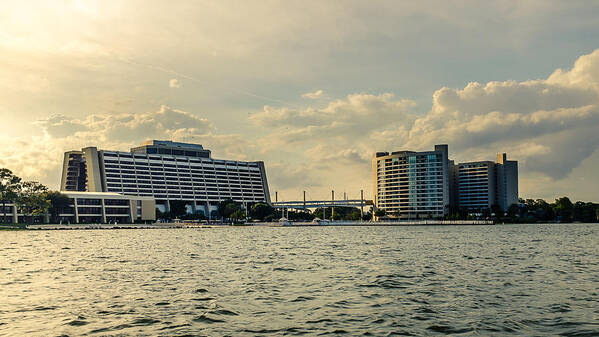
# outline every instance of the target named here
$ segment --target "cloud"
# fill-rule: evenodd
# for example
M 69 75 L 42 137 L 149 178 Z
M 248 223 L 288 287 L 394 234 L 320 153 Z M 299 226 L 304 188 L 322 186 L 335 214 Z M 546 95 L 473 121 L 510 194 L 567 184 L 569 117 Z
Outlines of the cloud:
M 282 162 L 271 162 L 266 165 L 266 167 L 269 183 L 271 187 L 272 199 L 274 202 L 274 192 L 278 190 L 287 190 L 287 192 L 294 190 L 299 193 L 297 188 L 308 187 L 316 187 L 321 186 L 320 177 L 314 173 L 314 167 L 310 165 L 297 166 Z M 279 201 L 286 200 L 294 200 L 300 196 L 289 195 L 285 198 L 283 194 L 279 194 Z
M 172 88 L 180 88 L 181 86 L 181 85 L 178 79 L 170 79 L 169 82 L 169 87 Z
M 11 139 L 0 139 L 0 167 L 7 167 L 28 179 L 38 179 L 54 188 L 59 184 L 63 153 L 69 150 L 82 148 L 88 146 L 96 146 L 101 149 L 126 151 L 145 140 L 152 139 L 166 139 L 178 141 L 189 141 L 203 144 L 207 148 L 218 158 L 258 160 L 250 154 L 255 145 L 248 143 L 244 137 L 236 134 L 221 134 L 217 133 L 212 122 L 189 112 L 162 105 L 158 110 L 140 113 L 126 113 L 116 114 L 106 113 L 90 114 L 84 119 L 77 119 L 58 114 L 54 114 L 33 124 L 40 129 L 38 135 L 28 140 L 15 141 Z M 38 165 L 41 161 L 45 165 Z
M 49 136 L 58 138 L 62 138 L 70 136 L 78 132 L 83 131 L 87 131 L 88 127 L 82 122 L 60 114 L 54 114 L 46 119 L 39 120 L 33 124 L 43 127 L 42 128 Z
M 47 135 L 35 136 L 27 141 L 4 138 L 0 137 L 0 167 L 10 168 L 15 174 L 26 180 L 33 180 L 45 183 L 49 181 L 55 181 L 54 188 L 58 187 L 61 171 L 59 163 L 61 163 L 61 150 L 57 144 L 52 141 L 51 137 Z
M 323 90 L 317 90 L 317 91 L 310 93 L 311 92 L 303 94 L 302 95 L 303 98 L 313 99 L 318 99 L 322 97 L 323 95 Z
M 142 139 L 147 139 L 159 137 L 172 137 L 183 134 L 204 134 L 215 130 L 212 122 L 185 111 L 174 109 L 162 104 L 159 110 L 143 113 L 101 114 L 92 114 L 81 120 L 71 118 L 58 114 L 53 115 L 46 119 L 36 121 L 37 125 L 41 126 L 43 131 L 52 137 L 57 138 L 79 137 L 84 139 L 92 136 L 101 141 L 136 142 Z
M 433 96 L 433 106 L 428 114 L 415 120 L 405 140 L 405 148 L 429 148 L 436 143 L 449 143 L 455 152 L 465 152 L 480 148 L 493 149 L 497 151 L 508 151 L 512 149 L 520 149 L 520 159 L 527 171 L 536 171 L 556 179 L 564 178 L 585 159 L 589 157 L 599 145 L 599 137 L 594 136 L 594 130 L 599 129 L 599 89 L 596 85 L 599 81 L 599 73 L 595 70 L 599 65 L 599 49 L 591 54 L 580 57 L 571 70 L 557 70 L 547 80 L 491 82 L 484 85 L 474 82 L 459 90 L 443 88 L 436 91 Z M 538 153 L 522 150 L 522 144 L 527 144 L 533 149 L 544 149 Z
M 51 170 L 60 170 L 58 165 L 43 167 L 32 165 L 29 158 L 53 158 L 58 164 L 65 150 L 92 145 L 108 148 L 125 150 L 145 139 L 158 138 L 197 142 L 213 150 L 215 157 L 265 161 L 272 189 L 287 193 L 308 187 L 321 190 L 342 186 L 353 191 L 370 187 L 370 158 L 375 151 L 393 151 L 402 149 L 427 150 L 439 143 L 449 143 L 451 157 L 459 161 L 493 159 L 496 152 L 508 152 L 509 157 L 520 161 L 522 186 L 533 186 L 532 181 L 553 182 L 562 186 L 581 165 L 586 162 L 587 181 L 598 180 L 597 173 L 589 173 L 588 167 L 599 165 L 597 153 L 599 146 L 599 55 L 598 50 L 578 58 L 571 69 L 558 69 L 546 78 L 524 81 L 493 81 L 486 83 L 472 82 L 459 89 L 443 87 L 432 93 L 432 105 L 423 112 L 417 112 L 414 100 L 396 97 L 393 93 L 354 93 L 338 99 L 322 99 L 303 108 L 267 106 L 247 118 L 253 129 L 251 134 L 219 133 L 212 121 L 200 115 L 162 105 L 158 110 L 134 113 L 94 113 L 78 119 L 56 113 L 36 122 L 42 136 L 31 140 L 31 144 L 44 143 L 44 147 L 28 146 L 29 142 L 19 142 L 17 146 L 5 146 L 0 154 L 1 164 L 10 165 L 30 174 L 51 177 Z M 12 144 L 6 139 L 2 144 Z
M 599 147 L 599 49 L 588 55 L 581 56 L 570 70 L 557 70 L 546 79 L 523 81 L 492 81 L 485 84 L 471 82 L 461 89 L 441 88 L 432 95 L 433 106 L 426 114 L 418 114 L 412 111 L 415 104 L 411 100 L 397 99 L 390 93 L 377 95 L 367 94 L 353 94 L 341 99 L 331 101 L 324 107 L 309 107 L 302 109 L 267 107 L 249 117 L 252 123 L 272 130 L 264 147 L 274 150 L 284 146 L 290 151 L 303 148 L 303 160 L 318 160 L 330 166 L 320 172 L 333 171 L 337 175 L 349 176 L 351 170 L 362 173 L 364 185 L 369 181 L 368 164 L 374 151 L 414 150 L 427 150 L 440 143 L 449 143 L 451 156 L 460 161 L 493 159 L 496 152 L 508 152 L 510 157 L 520 161 L 523 178 L 536 172 L 554 180 L 564 179 Z
M 368 94 L 353 94 L 341 99 L 330 101 L 324 108 L 310 107 L 302 110 L 289 108 L 277 108 L 265 106 L 263 110 L 250 116 L 250 121 L 256 125 L 271 128 L 277 128 L 276 134 L 280 141 L 288 143 L 311 141 L 331 141 L 335 139 L 342 139 L 342 145 L 348 142 L 354 142 L 368 136 L 372 131 L 397 126 L 413 119 L 409 111 L 416 104 L 412 101 L 405 99 L 395 99 L 393 94 L 388 93 L 378 95 Z

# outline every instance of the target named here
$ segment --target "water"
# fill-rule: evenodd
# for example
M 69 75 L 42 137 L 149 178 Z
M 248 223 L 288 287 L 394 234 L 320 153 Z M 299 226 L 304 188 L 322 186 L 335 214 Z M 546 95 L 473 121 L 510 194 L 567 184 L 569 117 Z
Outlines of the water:
M 213 336 L 342 335 L 528 335 L 599 336 L 599 225 L 532 225 L 425 227 L 231 228 L 213 229 L 38 231 L 0 232 L 0 336 L 118 335 Z

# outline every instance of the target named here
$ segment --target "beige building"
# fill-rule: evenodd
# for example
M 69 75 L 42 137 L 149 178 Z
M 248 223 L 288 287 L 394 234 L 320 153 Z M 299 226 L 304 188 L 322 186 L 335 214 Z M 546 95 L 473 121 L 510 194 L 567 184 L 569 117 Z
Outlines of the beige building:
M 448 145 L 436 145 L 433 151 L 416 152 L 412 151 L 378 152 L 374 155 L 372 163 L 372 173 L 374 202 L 377 208 L 386 211 L 388 217 L 415 219 L 420 218 L 439 218 L 448 214 L 450 208 L 462 208 L 472 211 L 480 211 L 490 209 L 495 205 L 505 212 L 513 204 L 518 204 L 518 161 L 507 160 L 506 153 L 498 154 L 496 162 L 488 161 L 468 162 L 455 165 L 448 157 Z
M 416 152 L 412 151 L 378 152 L 374 156 L 372 163 L 373 169 L 374 201 L 377 208 L 383 210 L 392 217 L 412 219 L 425 218 L 440 218 L 448 213 L 450 202 L 450 171 L 449 166 L 453 163 L 448 160 L 448 145 L 435 145 L 434 151 Z
M 66 223 L 132 223 L 138 221 L 155 221 L 155 200 L 151 197 L 128 196 L 110 192 L 67 192 L 63 191 L 62 193 L 69 197 L 70 201 L 70 205 L 59 211 L 59 222 Z M 23 214 L 19 213 L 14 204 L 7 204 L 7 218 L 14 223 L 26 223 L 27 220 Z M 46 216 L 44 222 L 48 222 L 48 217 Z
M 489 161 L 471 162 L 461 163 L 456 166 L 457 188 L 458 202 L 457 206 L 468 210 L 479 211 L 486 209 L 490 209 L 495 205 L 505 212 L 513 204 L 518 204 L 518 161 L 507 160 L 507 153 L 498 153 L 496 162 Z

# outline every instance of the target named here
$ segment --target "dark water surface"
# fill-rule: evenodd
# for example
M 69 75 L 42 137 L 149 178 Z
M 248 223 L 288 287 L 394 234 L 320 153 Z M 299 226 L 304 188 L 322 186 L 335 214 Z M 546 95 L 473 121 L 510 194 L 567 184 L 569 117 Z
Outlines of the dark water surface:
M 47 231 L 0 232 L 0 335 L 70 335 L 151 335 L 178 336 L 331 335 L 521 335 L 599 336 L 599 225 L 531 225 L 420 227 L 234 228 L 212 229 Z

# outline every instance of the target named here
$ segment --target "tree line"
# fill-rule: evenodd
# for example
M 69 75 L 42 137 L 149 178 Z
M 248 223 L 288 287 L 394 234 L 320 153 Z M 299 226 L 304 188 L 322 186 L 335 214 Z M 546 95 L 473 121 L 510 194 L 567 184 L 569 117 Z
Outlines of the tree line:
M 217 205 L 218 211 L 212 210 L 210 215 L 210 219 L 217 219 L 234 223 L 241 223 L 247 221 L 259 221 L 270 222 L 277 221 L 284 216 L 293 221 L 311 221 L 316 218 L 325 219 L 331 219 L 331 208 L 319 208 L 313 211 L 305 210 L 290 210 L 284 214 L 282 210 L 273 207 L 267 203 L 263 202 L 247 203 L 247 210 L 242 203 L 230 199 L 221 201 Z M 167 212 L 163 212 L 157 209 L 155 214 L 157 219 L 207 220 L 208 216 L 203 211 L 199 211 L 192 213 L 188 212 L 185 201 L 178 201 L 174 200 L 169 202 L 170 210 Z M 360 210 L 354 207 L 334 207 L 333 219 L 338 220 L 358 220 L 362 219 Z M 370 220 L 373 215 L 369 212 L 365 212 L 364 216 L 364 220 Z
M 49 213 L 52 222 L 58 222 L 60 211 L 70 205 L 70 199 L 65 195 L 59 192 L 50 190 L 41 183 L 34 181 L 25 181 L 12 173 L 12 171 L 6 168 L 0 168 L 0 195 L 2 223 L 11 223 L 12 219 L 8 219 L 7 215 L 9 208 L 6 204 L 14 204 L 18 210 L 25 218 L 25 222 L 32 223 L 41 216 L 44 216 Z
M 554 203 L 549 203 L 542 199 L 520 199 L 520 204 L 517 208 L 512 210 L 508 215 L 517 217 L 523 220 L 531 220 L 535 222 L 541 221 L 542 222 L 595 222 L 599 221 L 599 204 L 591 202 L 577 201 L 573 203 L 568 197 L 563 197 L 556 199 Z
M 505 222 L 520 222 L 525 223 L 548 222 L 560 222 L 564 223 L 577 222 L 599 222 L 599 204 L 591 202 L 578 201 L 572 202 L 569 197 L 563 196 L 550 203 L 542 199 L 519 199 L 519 204 L 512 204 L 505 213 L 496 204 L 490 208 L 484 208 L 476 211 L 465 209 L 454 209 L 450 210 L 450 214 L 447 218 L 453 220 L 460 220 L 478 218 L 490 218 Z

